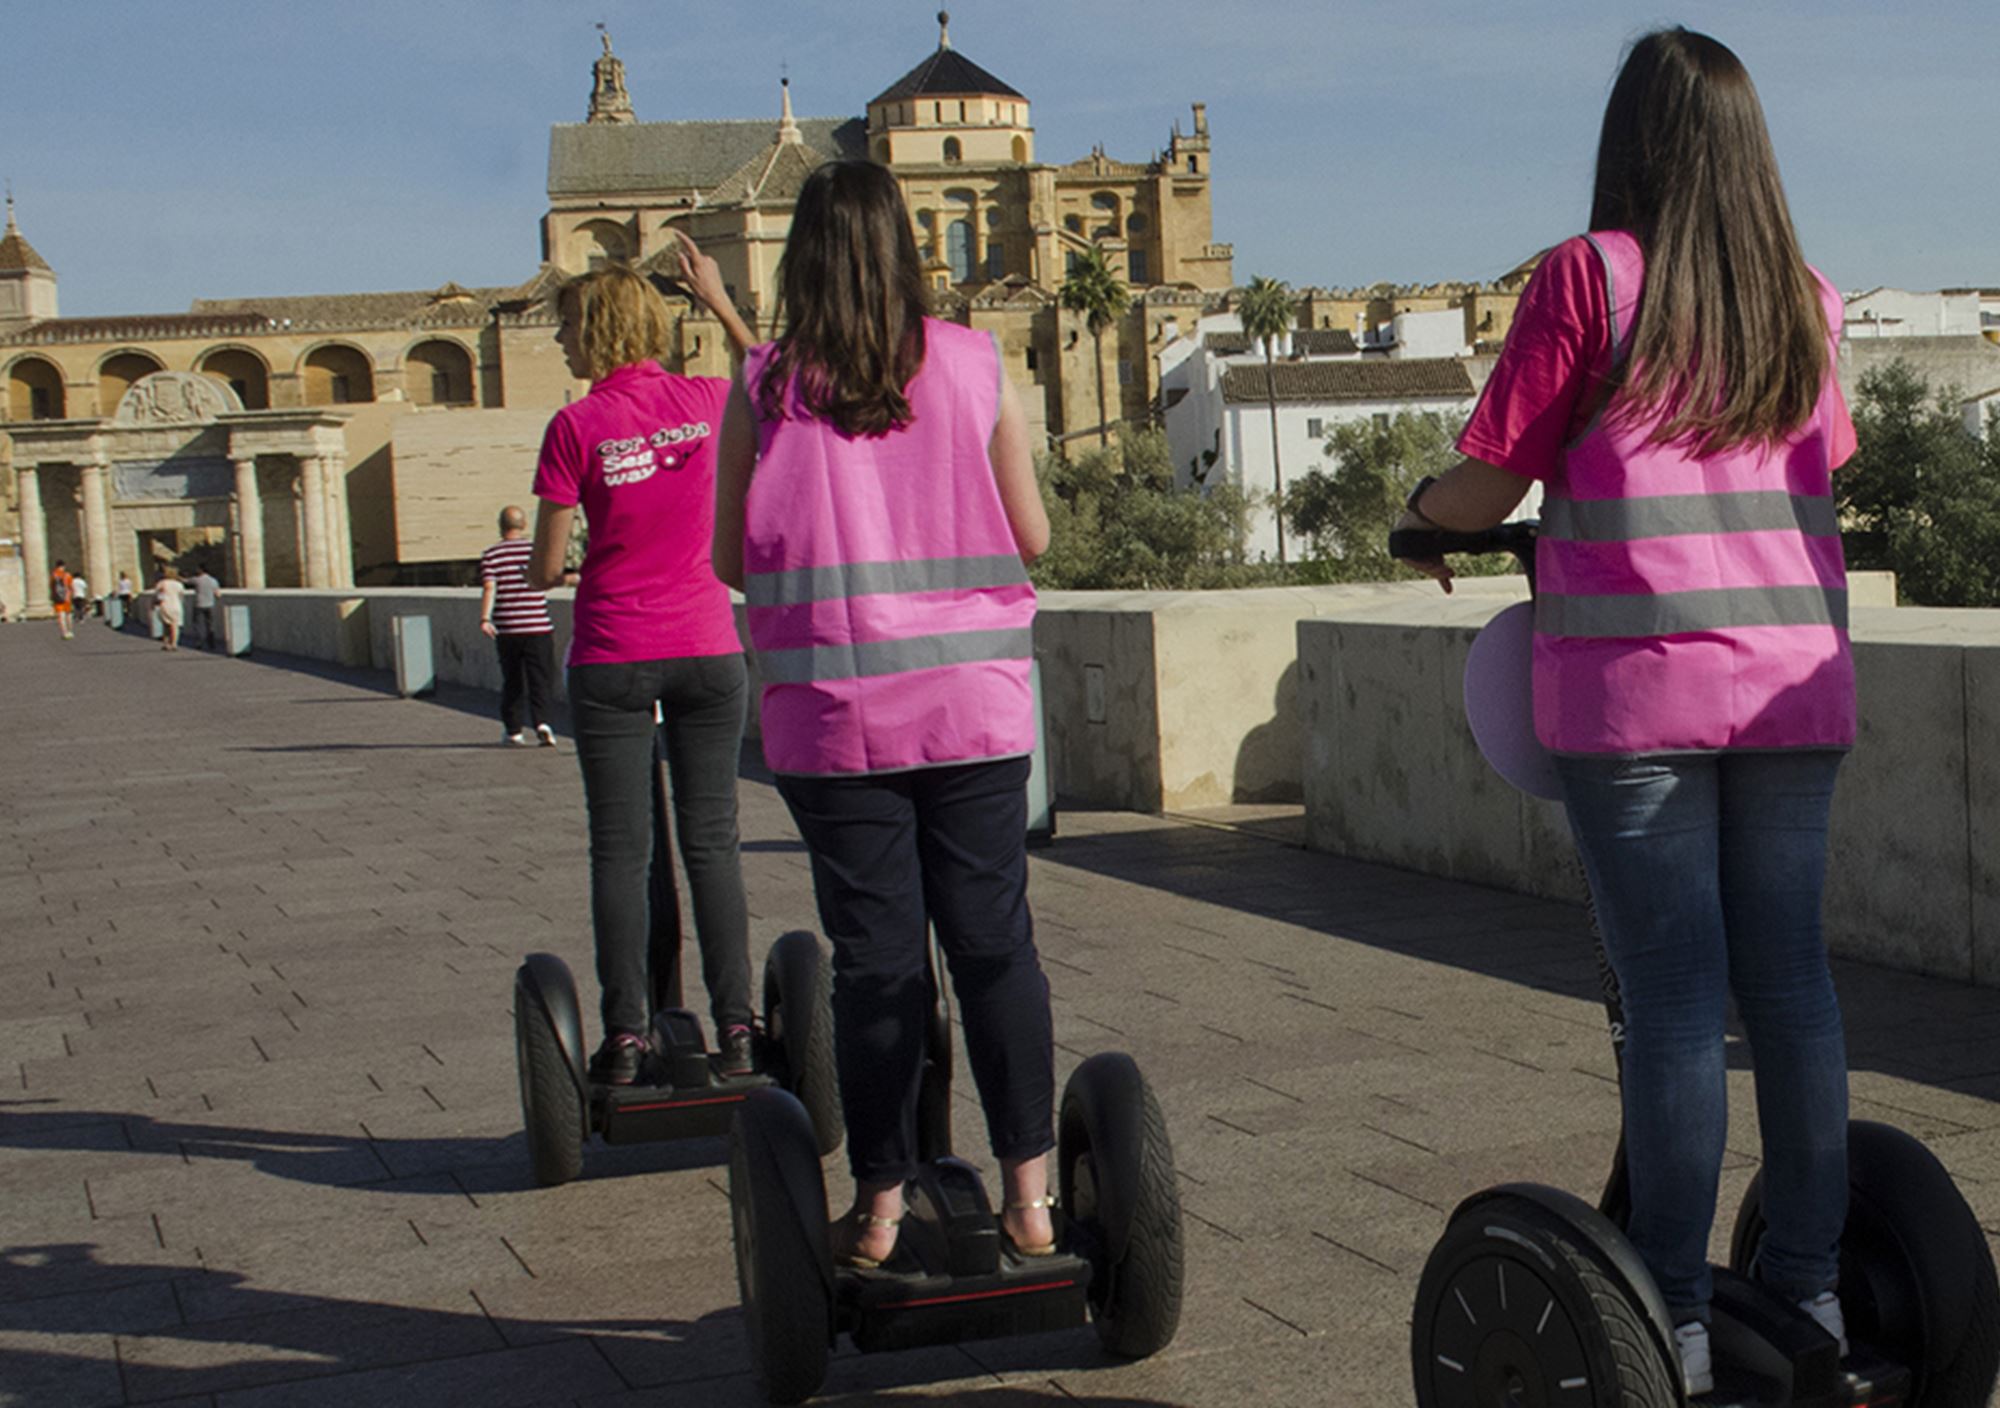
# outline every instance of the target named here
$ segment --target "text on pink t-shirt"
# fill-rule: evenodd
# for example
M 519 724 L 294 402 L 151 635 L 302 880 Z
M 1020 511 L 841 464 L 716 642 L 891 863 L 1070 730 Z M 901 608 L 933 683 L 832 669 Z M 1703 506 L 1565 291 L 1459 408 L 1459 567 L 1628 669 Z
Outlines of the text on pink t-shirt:
M 711 559 L 715 485 L 715 450 L 730 384 L 725 379 L 679 377 L 650 362 L 625 365 L 593 385 L 589 395 L 557 412 L 544 435 L 533 490 L 538 498 L 559 506 L 580 505 L 588 528 L 588 544 L 576 597 L 568 664 L 577 665 L 731 654 L 742 650 L 727 589 L 713 574 Z

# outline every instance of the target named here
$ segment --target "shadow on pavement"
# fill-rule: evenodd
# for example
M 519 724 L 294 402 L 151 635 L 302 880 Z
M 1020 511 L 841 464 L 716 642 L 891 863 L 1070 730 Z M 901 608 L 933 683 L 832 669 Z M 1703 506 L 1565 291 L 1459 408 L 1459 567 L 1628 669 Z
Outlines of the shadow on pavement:
M 536 1191 L 529 1173 L 525 1137 L 520 1131 L 497 1137 L 379 1138 L 162 1120 L 131 1113 L 68 1110 L 43 1112 L 25 1107 L 45 1102 L 0 1099 L 0 1149 L 105 1151 L 105 1126 L 118 1126 L 124 1151 L 193 1160 L 210 1159 L 248 1163 L 261 1172 L 292 1181 L 331 1187 L 367 1187 L 380 1191 L 435 1195 L 438 1178 L 450 1178 L 466 1195 Z M 724 1167 L 728 1158 L 726 1140 L 714 1137 L 664 1143 L 610 1146 L 594 1139 L 585 1147 L 583 1181 L 640 1174 Z

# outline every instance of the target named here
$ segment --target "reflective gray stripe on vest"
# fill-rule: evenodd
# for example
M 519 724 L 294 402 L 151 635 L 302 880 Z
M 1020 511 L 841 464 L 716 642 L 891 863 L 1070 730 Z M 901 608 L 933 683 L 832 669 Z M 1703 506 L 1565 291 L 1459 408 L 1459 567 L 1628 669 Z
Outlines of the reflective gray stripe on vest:
M 1541 516 L 1540 536 L 1546 539 L 1595 542 L 1624 541 L 1692 534 L 1723 534 L 1769 531 L 1797 531 L 1809 536 L 1835 536 L 1839 532 L 1837 512 L 1831 497 L 1766 491 L 1591 500 L 1546 499 Z
M 744 591 L 748 606 L 771 607 L 870 595 L 984 588 L 1025 584 L 1030 580 L 1018 553 L 987 556 L 843 564 L 747 575 Z
M 999 660 L 1030 660 L 1033 653 L 1032 627 L 1023 627 L 923 636 L 884 641 L 757 651 L 757 661 L 766 683 L 789 684 L 880 676 L 952 665 Z
M 1847 590 L 1814 586 L 1713 589 L 1656 594 L 1604 595 L 1562 595 L 1544 592 L 1536 599 L 1536 630 L 1545 635 L 1575 638 L 1634 638 L 1750 627 L 1785 626 L 1833 626 L 1845 630 L 1848 623 Z

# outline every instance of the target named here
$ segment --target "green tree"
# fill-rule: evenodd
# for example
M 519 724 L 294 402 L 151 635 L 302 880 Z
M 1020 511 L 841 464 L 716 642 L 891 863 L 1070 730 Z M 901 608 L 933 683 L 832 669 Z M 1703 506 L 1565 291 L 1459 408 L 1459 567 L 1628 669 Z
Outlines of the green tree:
M 1273 457 L 1273 501 L 1277 538 L 1277 558 L 1281 568 L 1286 564 L 1286 546 L 1284 532 L 1284 494 L 1274 370 L 1274 355 L 1278 339 L 1293 326 L 1296 318 L 1296 303 L 1286 283 L 1261 276 L 1253 279 L 1239 300 L 1238 311 L 1245 333 L 1263 344 Z
M 1102 335 L 1125 311 L 1129 303 L 1129 291 L 1119 280 L 1108 259 L 1100 247 L 1094 245 L 1078 255 L 1059 293 L 1061 307 L 1083 313 L 1094 345 L 1100 447 L 1109 446 L 1108 417 L 1102 351 Z
M 1943 606 L 2000 606 L 2000 433 L 1992 422 L 1984 441 L 1967 433 L 1960 416 L 1960 394 L 1953 388 L 1932 389 L 1907 363 L 1899 360 L 1862 376 L 1853 409 L 1858 445 L 1853 457 L 1834 477 L 1848 562 L 1853 568 L 1895 571 L 1900 595 L 1917 604 Z
M 1309 543 L 1309 556 L 1299 575 L 1304 580 L 1327 582 L 1382 581 L 1411 575 L 1387 555 L 1387 536 L 1412 487 L 1424 474 L 1440 474 L 1457 462 L 1456 440 L 1465 418 L 1403 411 L 1383 424 L 1373 420 L 1345 422 L 1332 428 L 1324 450 L 1333 467 L 1310 470 L 1295 481 L 1284 502 L 1284 513 L 1297 533 Z M 1508 559 L 1471 559 L 1471 572 L 1508 570 Z
M 1269 578 L 1269 570 L 1244 563 L 1249 504 L 1233 484 L 1206 491 L 1176 488 L 1165 433 L 1153 427 L 1122 436 L 1117 447 L 1092 449 L 1071 460 L 1044 458 L 1037 467 L 1052 526 L 1051 548 L 1032 567 L 1033 580 L 1043 589 L 1120 590 L 1202 589 L 1255 584 Z

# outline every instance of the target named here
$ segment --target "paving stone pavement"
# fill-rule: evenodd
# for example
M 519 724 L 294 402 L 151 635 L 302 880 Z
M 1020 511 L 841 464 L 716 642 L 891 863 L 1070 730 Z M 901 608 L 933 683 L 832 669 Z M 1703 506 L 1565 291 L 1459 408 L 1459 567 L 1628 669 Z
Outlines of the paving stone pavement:
M 523 951 L 552 948 L 589 976 L 581 792 L 571 751 L 501 749 L 488 699 L 399 700 L 379 678 L 296 661 L 172 654 L 89 622 L 69 646 L 39 622 L 0 628 L 0 915 L 0 1405 L 323 1405 L 739 1405 L 760 1401 L 749 1378 L 731 1257 L 722 1141 L 589 1151 L 584 1181 L 545 1192 L 527 1182 L 511 1044 L 510 975 Z M 1580 914 L 1572 908 L 1303 852 L 1285 809 L 1236 809 L 1194 818 L 1064 813 L 1061 840 L 1033 860 L 1032 896 L 1055 1001 L 1060 1075 L 1093 1051 L 1131 1050 L 1160 1095 L 1175 1145 L 1188 1226 L 1186 1317 L 1171 1349 L 1138 1365 L 1107 1360 L 1087 1332 L 834 1361 L 827 1402 L 923 1399 L 980 1405 L 1406 1405 L 1408 1312 L 1418 1271 L 1453 1202 L 1488 1181 L 1527 1177 L 1591 1192 L 1616 1139 L 1616 1096 Z M 1858 1113 L 1905 1124 L 1940 1150 L 1992 1237 L 2000 1232 L 2000 993 L 1842 964 Z M 746 768 L 744 854 L 757 944 L 813 919 L 805 859 L 774 792 Z M 1726 1207 L 1755 1168 L 1749 1073 L 1737 1058 Z M 962 1150 L 983 1155 L 976 1107 L 961 1087 L 956 1115 Z

